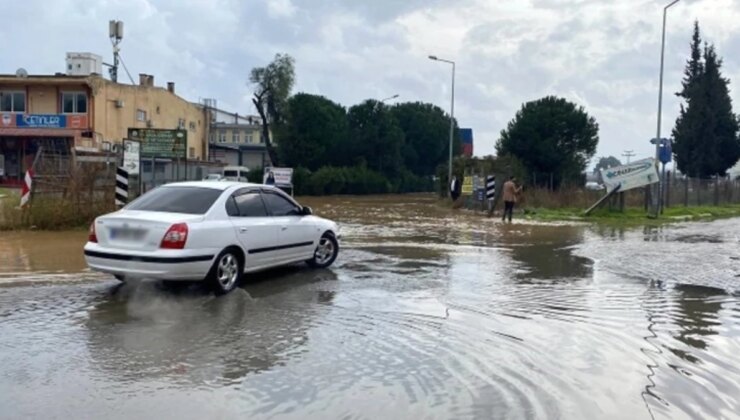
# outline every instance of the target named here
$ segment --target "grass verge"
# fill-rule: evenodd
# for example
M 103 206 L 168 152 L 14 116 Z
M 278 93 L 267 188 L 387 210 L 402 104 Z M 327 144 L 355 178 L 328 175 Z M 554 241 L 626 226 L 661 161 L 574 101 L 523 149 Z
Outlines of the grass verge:
M 723 218 L 740 217 L 740 205 L 722 206 L 673 207 L 665 209 L 664 213 L 658 218 L 649 218 L 643 208 L 628 208 L 623 212 L 616 210 L 598 209 L 588 216 L 584 216 L 584 210 L 571 208 L 556 209 L 530 208 L 525 209 L 525 218 L 532 220 L 549 221 L 573 221 L 625 225 L 654 225 L 681 221 L 704 220 L 710 220 Z

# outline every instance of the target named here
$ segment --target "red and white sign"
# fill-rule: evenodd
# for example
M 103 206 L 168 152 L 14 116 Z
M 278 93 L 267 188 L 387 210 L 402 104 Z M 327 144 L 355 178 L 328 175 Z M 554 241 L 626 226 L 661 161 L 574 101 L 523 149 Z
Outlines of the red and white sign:
M 25 207 L 28 203 L 30 199 L 32 185 L 33 171 L 29 169 L 25 174 L 24 181 L 22 186 L 21 195 L 20 206 Z
M 66 128 L 79 129 L 88 128 L 87 119 L 87 115 L 67 115 Z

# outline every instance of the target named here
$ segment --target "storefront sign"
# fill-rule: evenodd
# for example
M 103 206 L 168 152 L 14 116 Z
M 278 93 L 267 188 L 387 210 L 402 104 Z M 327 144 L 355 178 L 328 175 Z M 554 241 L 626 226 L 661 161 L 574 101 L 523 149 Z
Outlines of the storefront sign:
M 49 128 L 56 129 L 60 128 L 79 129 L 83 129 L 88 128 L 87 115 L 46 114 L 16 114 L 4 113 L 0 115 L 0 128 Z
M 66 115 L 46 114 L 16 114 L 16 126 L 22 128 L 66 128 Z
M 142 158 L 150 157 L 180 159 L 185 159 L 187 156 L 187 132 L 183 130 L 149 129 L 128 128 L 128 138 L 140 141 L 141 145 L 140 153 Z

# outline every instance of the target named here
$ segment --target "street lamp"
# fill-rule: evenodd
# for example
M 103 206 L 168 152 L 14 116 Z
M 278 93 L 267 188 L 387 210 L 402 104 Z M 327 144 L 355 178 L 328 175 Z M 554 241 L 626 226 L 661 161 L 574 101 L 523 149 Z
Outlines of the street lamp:
M 669 8 L 676 4 L 680 0 L 674 0 L 664 8 L 663 15 L 661 53 L 659 85 L 659 90 L 658 107 L 656 145 L 655 155 L 656 163 L 660 158 L 660 143 L 661 135 L 662 113 L 663 78 L 664 70 L 664 63 L 665 41 L 666 28 L 667 12 Z M 664 180 L 660 179 L 657 189 L 657 194 L 654 194 L 652 201 L 652 207 L 655 217 L 660 213 L 660 199 L 662 192 L 662 185 Z
M 455 62 L 453 61 L 439 58 L 433 55 L 429 55 L 429 59 L 442 62 L 447 63 L 452 65 L 452 72 L 451 95 L 451 104 L 450 121 L 449 144 L 448 183 L 452 182 L 452 167 L 453 145 L 454 123 L 454 97 L 455 75 Z
M 395 94 L 395 95 L 389 97 L 381 100 L 380 102 L 383 103 L 390 100 L 395 99 L 399 97 L 399 94 Z

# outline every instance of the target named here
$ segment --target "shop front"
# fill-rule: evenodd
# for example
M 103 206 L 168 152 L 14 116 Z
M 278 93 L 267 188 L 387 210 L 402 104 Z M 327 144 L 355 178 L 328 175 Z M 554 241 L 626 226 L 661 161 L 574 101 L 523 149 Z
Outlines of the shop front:
M 81 137 L 83 128 L 87 126 L 87 116 L 16 114 L 1 114 L 0 119 L 0 186 L 18 186 L 22 185 L 25 172 L 33 166 L 36 155 L 43 156 L 49 159 L 68 160 L 75 145 L 75 139 Z

